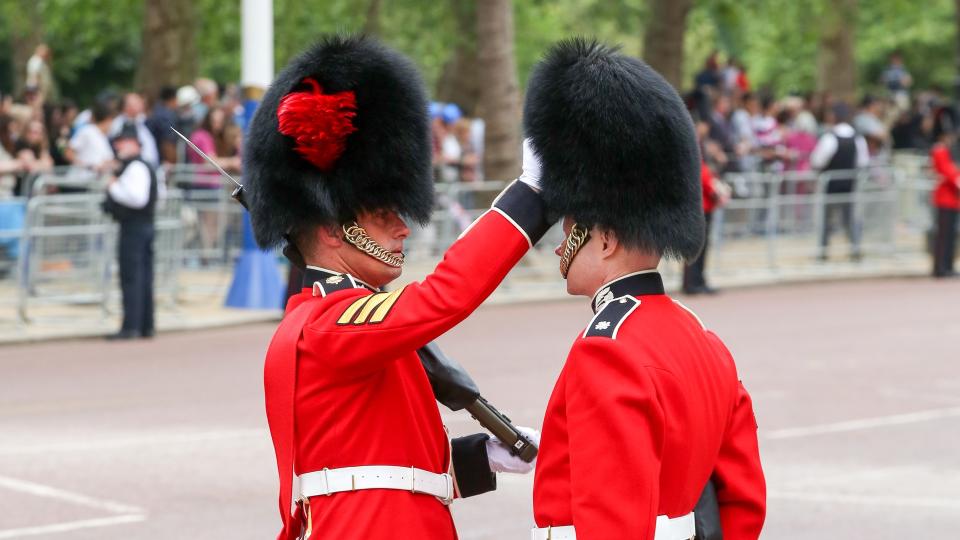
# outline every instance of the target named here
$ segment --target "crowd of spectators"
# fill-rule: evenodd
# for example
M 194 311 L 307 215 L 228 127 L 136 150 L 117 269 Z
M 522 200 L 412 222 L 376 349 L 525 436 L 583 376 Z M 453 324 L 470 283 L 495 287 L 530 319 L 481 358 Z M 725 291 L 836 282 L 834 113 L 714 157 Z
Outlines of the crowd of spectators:
M 720 175 L 730 172 L 820 170 L 825 164 L 812 162 L 818 141 L 840 122 L 836 115 L 849 113 L 850 118 L 844 120 L 867 142 L 870 164 L 885 164 L 894 150 L 927 151 L 934 143 L 934 124 L 953 106 L 940 88 L 934 86 L 924 91 L 913 91 L 912 79 L 899 53 L 894 52 L 878 83 L 882 91 L 863 95 L 857 102 L 849 102 L 825 92 L 777 95 L 768 89 L 752 89 L 744 66 L 733 58 L 724 67 L 712 54 L 694 80 L 694 88 L 687 94 L 688 104 L 697 119 L 708 124 L 709 130 L 702 144 L 703 155 L 713 171 Z
M 201 163 L 202 159 L 183 145 L 169 128 L 176 127 L 228 171 L 239 171 L 243 112 L 239 91 L 233 86 L 222 87 L 210 79 L 200 78 L 190 85 L 179 87 L 163 87 L 155 97 L 133 92 L 102 91 L 83 109 L 69 99 L 60 97 L 51 75 L 51 53 L 45 45 L 40 45 L 27 64 L 25 89 L 21 96 L 3 95 L 0 101 L 0 198 L 30 195 L 28 180 L 38 173 L 50 172 L 56 167 L 83 168 L 100 174 L 112 172 L 119 166 L 109 140 L 128 122 L 136 127 L 144 161 L 161 170 L 177 164 Z M 212 187 L 214 179 L 206 178 L 197 187 Z
M 449 103 L 431 102 L 430 107 L 431 125 L 433 148 L 433 163 L 436 181 L 445 183 L 456 182 L 471 182 L 481 180 L 482 176 L 484 124 L 481 119 L 465 117 L 457 104 Z

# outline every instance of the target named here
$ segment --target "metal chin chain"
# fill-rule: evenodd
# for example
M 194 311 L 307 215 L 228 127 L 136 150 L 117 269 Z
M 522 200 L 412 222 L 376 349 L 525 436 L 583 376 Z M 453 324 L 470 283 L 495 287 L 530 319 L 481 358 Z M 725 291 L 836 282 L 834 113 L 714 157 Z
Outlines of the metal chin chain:
M 578 251 L 579 251 L 589 238 L 587 229 L 576 223 L 571 228 L 570 232 L 566 239 L 563 253 L 560 260 L 560 272 L 562 277 L 566 279 L 571 264 Z
M 400 268 L 404 262 L 404 256 L 402 253 L 398 255 L 390 252 L 381 246 L 372 238 L 367 233 L 358 223 L 354 223 L 341 225 L 346 241 L 365 253 L 391 267 Z

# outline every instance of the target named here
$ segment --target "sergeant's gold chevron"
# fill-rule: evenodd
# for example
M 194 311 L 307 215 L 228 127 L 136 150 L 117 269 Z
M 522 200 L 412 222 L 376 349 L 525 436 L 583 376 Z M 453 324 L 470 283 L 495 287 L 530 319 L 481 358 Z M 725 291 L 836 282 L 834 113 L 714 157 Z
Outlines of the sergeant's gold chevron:
M 390 292 L 378 293 L 360 298 L 353 302 L 343 313 L 336 323 L 339 325 L 347 325 L 349 324 L 360 325 L 369 323 L 374 324 L 382 322 L 390 311 L 404 289 L 402 288 L 396 291 Z
M 346 309 L 337 322 L 338 325 L 342 325 L 349 324 L 357 312 L 366 302 L 372 298 L 372 296 L 365 296 L 355 301 Z
M 381 323 L 391 310 L 405 288 L 401 288 L 389 294 L 391 295 L 382 302 L 373 314 L 369 322 L 372 324 Z

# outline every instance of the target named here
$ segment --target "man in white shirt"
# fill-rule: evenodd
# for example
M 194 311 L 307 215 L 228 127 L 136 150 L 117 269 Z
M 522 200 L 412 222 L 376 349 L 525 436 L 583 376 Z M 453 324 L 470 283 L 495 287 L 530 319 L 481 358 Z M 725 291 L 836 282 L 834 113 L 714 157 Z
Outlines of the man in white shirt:
M 123 309 L 123 322 L 119 332 L 107 337 L 111 340 L 122 340 L 152 337 L 154 333 L 153 268 L 154 211 L 158 196 L 159 186 L 154 169 L 140 157 L 140 144 L 135 124 L 126 123 L 112 141 L 122 165 L 119 173 L 110 180 L 104 207 L 119 223 L 118 253 Z
M 40 103 L 52 103 L 58 101 L 59 97 L 57 91 L 50 64 L 51 60 L 51 52 L 49 48 L 46 44 L 41 43 L 36 47 L 35 52 L 28 60 L 26 67 L 26 78 L 25 83 L 28 90 L 36 91 Z
M 819 256 L 820 260 L 827 260 L 827 247 L 832 230 L 832 219 L 839 213 L 851 245 L 851 257 L 854 261 L 861 259 L 860 246 L 860 225 L 855 216 L 853 196 L 857 171 L 868 166 L 870 158 L 867 144 L 863 136 L 857 134 L 849 123 L 850 113 L 849 107 L 843 101 L 833 105 L 834 127 L 820 137 L 810 157 L 811 167 L 829 176 L 826 186 L 826 201 L 824 207 Z
M 146 125 L 145 106 L 143 98 L 139 94 L 130 92 L 124 95 L 122 105 L 121 114 L 114 119 L 110 130 L 110 135 L 115 136 L 127 122 L 135 125 L 141 149 L 140 154 L 141 159 L 154 167 L 159 167 L 159 153 L 155 138 Z
M 81 126 L 70 140 L 66 154 L 68 160 L 75 165 L 101 172 L 114 169 L 116 165 L 114 152 L 107 136 L 115 114 L 107 103 L 98 101 L 91 107 L 92 122 Z

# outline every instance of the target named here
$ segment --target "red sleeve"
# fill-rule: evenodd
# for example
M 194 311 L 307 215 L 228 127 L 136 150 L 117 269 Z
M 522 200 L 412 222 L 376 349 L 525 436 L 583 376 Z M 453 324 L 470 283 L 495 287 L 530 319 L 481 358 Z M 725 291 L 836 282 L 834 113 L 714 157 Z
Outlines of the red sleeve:
M 724 540 L 753 540 L 759 537 L 765 519 L 766 501 L 766 486 L 760 461 L 757 436 L 757 425 L 753 411 L 751 398 L 741 383 L 738 387 L 737 401 L 730 420 L 712 477 L 715 482 Z
M 548 227 L 541 198 L 523 183 L 515 182 L 499 198 L 492 209 L 483 216 L 453 244 L 435 270 L 420 283 L 415 282 L 393 292 L 361 295 L 345 294 L 304 329 L 304 343 L 323 343 L 326 357 L 332 367 L 359 374 L 375 370 L 404 353 L 421 347 L 459 323 L 486 299 L 537 239 L 545 233 Z
M 701 177 L 702 187 L 703 207 L 704 211 L 708 213 L 713 211 L 715 209 L 717 200 L 717 193 L 714 178 L 710 169 L 706 163 L 702 161 L 701 168 Z
M 702 163 L 701 168 L 701 179 L 703 187 L 703 193 L 704 199 L 708 199 L 713 200 L 716 195 L 716 191 L 714 183 L 714 178 L 710 169 L 706 163 Z
M 960 185 L 960 172 L 953 161 L 948 148 L 942 145 L 936 145 L 931 152 L 931 157 L 935 171 L 945 180 Z
M 655 388 L 645 368 L 625 357 L 615 341 L 601 337 L 589 337 L 578 340 L 571 351 L 566 367 L 566 404 L 570 458 L 571 501 L 573 518 L 578 540 L 608 540 L 613 538 L 654 539 L 659 501 L 659 478 L 664 435 L 664 413 L 656 398 Z M 618 446 L 612 447 L 610 441 L 619 441 Z

